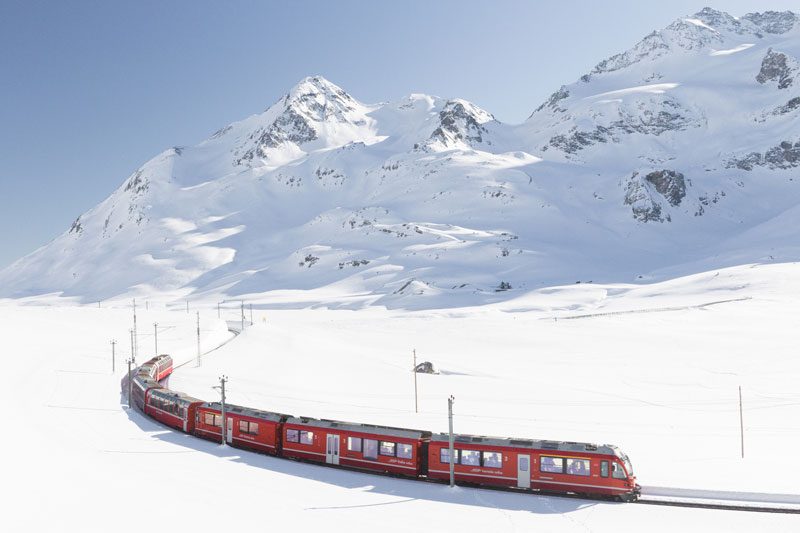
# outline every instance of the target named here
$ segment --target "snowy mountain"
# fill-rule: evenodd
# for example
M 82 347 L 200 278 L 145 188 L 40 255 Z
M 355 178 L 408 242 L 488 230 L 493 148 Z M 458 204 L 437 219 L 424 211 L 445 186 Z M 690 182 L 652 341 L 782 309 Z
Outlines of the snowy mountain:
M 0 272 L 0 298 L 55 293 L 87 301 L 139 294 L 178 298 L 260 298 L 273 304 L 304 305 L 335 299 L 343 306 L 427 307 L 471 304 L 506 299 L 518 292 L 555 284 L 596 281 L 631 282 L 750 262 L 787 261 L 800 259 L 797 222 L 800 211 L 800 54 L 800 16 L 789 12 L 754 13 L 738 18 L 707 8 L 648 35 L 629 50 L 600 62 L 591 72 L 558 90 L 520 125 L 503 124 L 471 102 L 414 94 L 397 102 L 367 105 L 321 77 L 306 78 L 266 111 L 225 127 L 197 146 L 170 148 L 143 165 L 103 202 L 78 218 L 64 235 Z

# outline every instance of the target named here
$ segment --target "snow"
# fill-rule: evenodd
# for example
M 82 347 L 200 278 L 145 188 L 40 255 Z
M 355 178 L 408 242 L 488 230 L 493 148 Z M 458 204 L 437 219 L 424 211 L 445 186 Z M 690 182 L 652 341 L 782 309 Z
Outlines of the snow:
M 653 84 L 627 88 L 606 92 L 588 97 L 586 98 L 597 98 L 628 95 L 640 93 L 645 94 L 662 94 L 679 86 L 679 83 L 660 83 L 658 84 Z
M 227 374 L 230 402 L 300 415 L 446 430 L 446 396 L 455 394 L 455 431 L 618 444 L 631 457 L 639 482 L 668 494 L 676 488 L 720 499 L 723 490 L 749 493 L 752 500 L 776 501 L 797 495 L 798 462 L 777 452 L 800 438 L 799 363 L 795 355 L 800 264 L 744 265 L 646 285 L 582 284 L 539 289 L 493 305 L 408 312 L 399 310 L 265 309 L 266 301 L 254 303 L 254 325 L 232 340 L 224 320 L 239 323 L 239 302 L 224 303 L 220 320 L 212 300 L 169 311 L 160 300 L 138 300 L 140 360 L 152 354 L 152 322 L 159 322 L 159 351 L 172 353 L 180 366 L 170 379 L 170 387 L 213 401 L 218 375 Z M 4 469 L 6 522 L 14 530 L 139 531 L 144 523 L 182 530 L 236 529 L 270 523 L 277 527 L 322 527 L 339 531 L 516 531 L 675 531 L 796 531 L 797 515 L 778 515 L 594 502 L 443 486 L 337 470 L 265 457 L 185 436 L 125 408 L 119 390 L 132 320 L 128 301 L 105 302 L 96 306 L 50 305 L 44 300 L 0 301 L 7 386 L 1 391 L 15 439 L 4 439 L 3 452 L 10 458 Z M 420 413 L 413 413 L 411 349 L 420 361 L 431 360 L 441 374 L 419 375 Z M 195 364 L 195 311 L 200 310 L 203 350 L 225 344 Z M 744 396 L 745 460 L 739 457 L 738 385 Z M 110 339 L 117 338 L 117 372 L 111 374 Z
M 719 33 L 717 30 L 706 24 L 701 20 L 700 19 L 692 18 L 685 18 L 684 21 L 691 24 L 702 28 L 707 29 L 715 33 Z
M 723 56 L 735 54 L 748 49 L 756 45 L 753 43 L 744 43 L 733 48 L 724 50 L 712 50 L 709 55 L 712 56 Z

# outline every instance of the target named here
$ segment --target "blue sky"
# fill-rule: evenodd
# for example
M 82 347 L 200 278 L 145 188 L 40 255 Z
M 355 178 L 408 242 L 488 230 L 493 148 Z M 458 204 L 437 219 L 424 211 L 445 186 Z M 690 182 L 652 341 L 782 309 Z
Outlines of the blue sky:
M 469 99 L 506 122 L 521 122 L 558 86 L 572 82 L 602 59 L 629 48 L 648 33 L 707 5 L 737 15 L 754 11 L 796 9 L 796 0 L 706 2 L 570 1 L 369 1 L 115 1 L 1 0 L 0 9 L 0 225 L 3 229 L 0 269 L 66 231 L 75 218 L 108 196 L 139 165 L 169 146 L 196 144 L 224 125 L 265 109 L 303 77 L 320 73 L 365 103 L 393 100 L 414 92 Z

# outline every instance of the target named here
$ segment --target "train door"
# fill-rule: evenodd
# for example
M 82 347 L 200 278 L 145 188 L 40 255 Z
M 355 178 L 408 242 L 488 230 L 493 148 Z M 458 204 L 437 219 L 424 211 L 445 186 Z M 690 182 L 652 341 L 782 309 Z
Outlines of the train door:
M 339 465 L 339 457 L 340 435 L 327 434 L 326 459 L 326 463 L 335 465 Z
M 517 486 L 520 488 L 530 488 L 531 484 L 530 461 L 530 455 L 519 454 L 517 457 L 518 470 L 517 475 Z
M 226 442 L 230 444 L 232 443 L 233 437 L 233 419 L 229 417 L 227 418 L 226 431 Z

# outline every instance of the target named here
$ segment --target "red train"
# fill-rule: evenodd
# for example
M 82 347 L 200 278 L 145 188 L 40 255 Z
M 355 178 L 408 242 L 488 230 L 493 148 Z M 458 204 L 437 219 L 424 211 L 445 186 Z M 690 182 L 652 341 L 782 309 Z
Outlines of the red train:
M 450 463 L 449 438 L 447 434 L 433 434 L 427 431 L 299 417 L 226 404 L 225 442 L 233 446 L 281 457 L 425 480 L 448 480 Z M 591 497 L 604 497 L 633 502 L 641 493 L 628 458 L 617 446 L 583 443 L 461 435 L 455 435 L 453 459 L 455 481 L 461 484 L 499 487 L 553 493 L 568 493 Z M 172 374 L 172 358 L 161 354 L 138 368 L 132 378 L 132 404 L 154 419 L 189 434 L 220 442 L 222 438 L 222 404 L 206 402 L 166 388 L 159 382 Z M 123 392 L 127 391 L 128 379 L 123 379 Z

